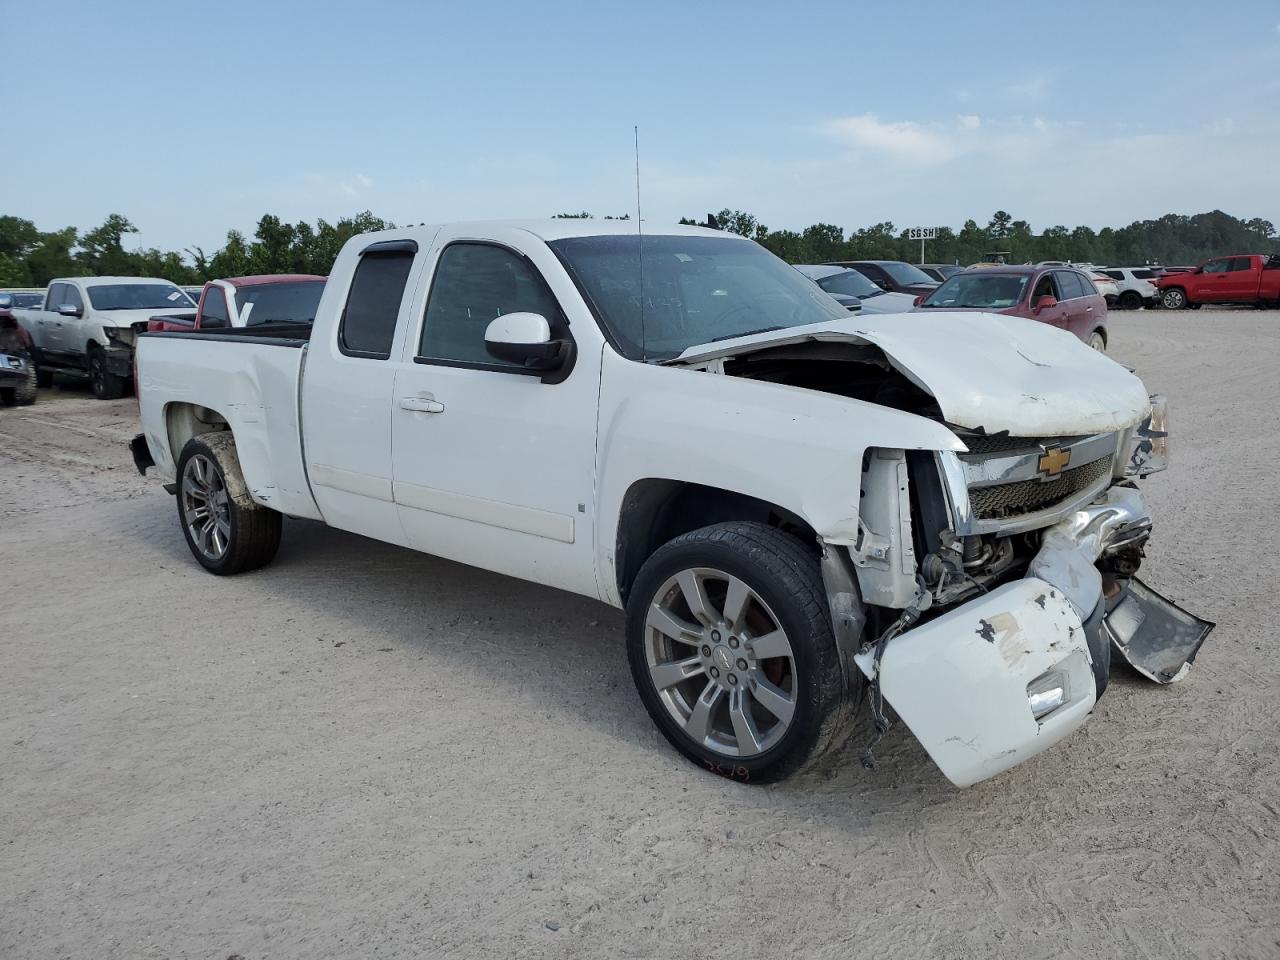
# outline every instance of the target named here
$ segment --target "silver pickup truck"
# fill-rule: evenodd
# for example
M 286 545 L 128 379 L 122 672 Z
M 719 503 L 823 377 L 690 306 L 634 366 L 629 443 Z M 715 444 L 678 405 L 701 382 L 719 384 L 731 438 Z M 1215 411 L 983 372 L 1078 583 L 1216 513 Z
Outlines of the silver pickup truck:
M 338 256 L 311 326 L 297 324 L 141 335 L 137 355 L 143 433 L 132 444 L 139 469 L 155 468 L 176 497 L 178 524 L 196 560 L 215 574 L 234 574 L 269 563 L 281 538 L 281 515 L 314 519 L 364 535 L 594 598 L 627 610 L 626 647 L 641 700 L 672 745 L 706 769 L 752 783 L 787 776 L 837 742 L 867 685 L 876 731 L 894 708 L 952 782 L 969 785 L 1015 765 L 1077 730 L 1106 686 L 1112 650 L 1159 683 L 1180 679 L 1211 626 L 1185 614 L 1134 578 L 1153 527 L 1136 481 L 1165 466 L 1166 408 L 1133 374 L 1064 331 L 1018 317 L 942 312 L 855 317 L 808 279 L 749 240 L 692 227 L 639 235 L 631 223 L 559 220 L 424 226 L 354 237 Z

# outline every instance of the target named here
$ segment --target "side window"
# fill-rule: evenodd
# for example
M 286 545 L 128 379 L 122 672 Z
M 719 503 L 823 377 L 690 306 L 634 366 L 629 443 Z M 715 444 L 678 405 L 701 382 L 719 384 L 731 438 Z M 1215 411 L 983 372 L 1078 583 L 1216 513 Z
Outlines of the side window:
M 446 247 L 439 258 L 426 309 L 418 355 L 423 358 L 489 366 L 520 367 L 494 358 L 486 350 L 484 338 L 488 324 L 497 317 L 514 312 L 536 313 L 546 318 L 555 336 L 565 336 L 566 323 L 558 304 L 542 277 L 528 260 L 508 249 L 491 244 L 458 241 Z
M 1142 269 L 1140 270 L 1134 270 L 1133 273 L 1134 278 L 1141 280 L 1151 280 L 1155 278 L 1155 274 L 1152 270 Z
M 1119 270 L 1106 270 L 1101 273 L 1117 281 L 1124 281 L 1125 277 L 1123 272 Z
M 363 254 L 356 268 L 339 327 L 339 347 L 343 353 L 352 356 L 384 360 L 389 357 L 397 320 L 407 281 L 416 251 L 407 249 L 371 250 Z
M 203 294 L 200 314 L 201 328 L 216 328 L 229 326 L 229 321 L 224 288 L 217 286 L 207 288 Z
M 1088 275 L 1078 274 L 1072 274 L 1079 288 L 1079 296 L 1090 296 L 1099 295 L 1097 288 L 1092 280 Z
M 1067 271 L 1056 271 L 1054 276 L 1059 292 L 1058 297 L 1059 301 L 1074 299 L 1082 295 L 1081 289 L 1074 273 Z
M 1046 296 L 1052 296 L 1056 299 L 1060 299 L 1059 291 L 1055 287 L 1053 280 L 1053 274 L 1050 272 L 1046 272 L 1039 278 L 1033 291 L 1031 302 L 1033 306 L 1037 303 L 1040 298 Z
M 83 299 L 78 289 L 72 284 L 69 283 L 64 285 L 64 290 L 62 299 L 59 303 L 68 303 L 83 311 L 84 307 Z
M 1207 262 L 1204 267 L 1203 272 L 1206 274 L 1216 274 L 1226 272 L 1230 262 L 1230 258 L 1224 258 Z
M 1252 269 L 1252 257 L 1244 256 L 1246 257 L 1235 257 L 1231 259 L 1229 270 L 1231 272 L 1237 272 L 1248 271 Z
M 44 309 L 56 312 L 65 301 L 65 291 L 68 284 L 62 283 L 55 283 L 50 285 L 47 295 L 47 301 Z

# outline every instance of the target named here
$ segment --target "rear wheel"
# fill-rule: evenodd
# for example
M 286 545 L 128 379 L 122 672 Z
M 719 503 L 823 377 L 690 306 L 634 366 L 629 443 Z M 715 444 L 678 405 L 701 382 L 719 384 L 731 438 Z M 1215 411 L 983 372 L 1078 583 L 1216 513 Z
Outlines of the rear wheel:
M 258 568 L 270 562 L 277 552 L 281 536 L 282 517 L 279 513 L 255 503 L 249 495 L 237 458 L 233 435 L 229 432 L 199 434 L 187 442 L 177 464 L 179 487 L 176 499 L 180 523 L 187 543 L 197 561 L 213 574 L 230 575 Z
M 1143 300 L 1140 294 L 1135 291 L 1130 290 L 1122 293 L 1118 301 L 1118 305 L 1121 309 L 1130 310 L 1137 310 L 1142 306 Z
M 1181 289 L 1175 288 L 1165 290 L 1162 296 L 1162 304 L 1165 309 L 1181 309 L 1188 305 L 1185 294 Z
M 706 769 L 743 782 L 768 782 L 786 777 L 821 755 L 835 740 L 850 712 L 816 557 L 795 537 L 759 523 L 735 522 L 709 526 L 678 537 L 657 550 L 639 572 L 628 601 L 627 642 L 632 675 L 648 712 L 668 740 L 684 755 Z
M 128 379 L 110 373 L 107 368 L 105 355 L 101 348 L 95 345 L 90 347 L 88 355 L 89 373 L 93 394 L 99 399 L 117 399 L 123 397 L 127 390 Z

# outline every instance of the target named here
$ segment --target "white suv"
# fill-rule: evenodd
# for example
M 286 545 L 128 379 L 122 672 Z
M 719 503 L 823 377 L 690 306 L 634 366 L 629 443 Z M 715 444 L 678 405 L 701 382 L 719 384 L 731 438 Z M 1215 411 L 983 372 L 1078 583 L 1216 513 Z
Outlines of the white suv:
M 1094 271 L 1115 280 L 1120 291 L 1115 305 L 1121 309 L 1137 309 L 1144 306 L 1151 307 L 1158 303 L 1158 294 L 1154 283 L 1155 275 L 1150 267 L 1118 268 L 1109 267 L 1095 269 Z

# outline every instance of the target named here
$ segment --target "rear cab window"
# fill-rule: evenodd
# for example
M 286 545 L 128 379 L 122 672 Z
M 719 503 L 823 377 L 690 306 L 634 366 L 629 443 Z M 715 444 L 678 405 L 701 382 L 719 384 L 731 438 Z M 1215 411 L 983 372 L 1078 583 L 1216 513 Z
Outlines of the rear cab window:
M 225 291 L 220 286 L 212 286 L 205 290 L 200 311 L 201 326 L 207 328 L 214 328 L 225 327 L 229 325 L 228 310 L 227 312 Z
M 363 252 L 356 268 L 338 329 L 338 347 L 344 355 L 365 359 L 388 360 L 407 280 L 418 249 L 414 241 L 388 241 L 374 244 Z

